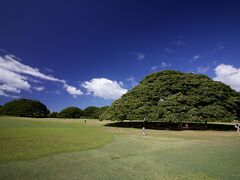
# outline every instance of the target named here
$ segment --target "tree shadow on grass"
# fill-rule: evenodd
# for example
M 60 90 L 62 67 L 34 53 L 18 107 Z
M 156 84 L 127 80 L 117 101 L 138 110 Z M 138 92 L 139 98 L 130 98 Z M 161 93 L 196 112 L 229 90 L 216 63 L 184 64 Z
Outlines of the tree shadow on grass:
M 184 130 L 206 130 L 225 131 L 236 131 L 235 126 L 231 124 L 227 124 L 205 123 L 181 123 L 171 122 L 153 121 L 149 122 L 139 121 L 120 121 L 118 122 L 114 122 L 106 124 L 105 126 L 115 127 L 128 128 L 136 128 L 140 129 L 144 127 L 147 129 L 166 130 L 179 130 L 177 131 Z

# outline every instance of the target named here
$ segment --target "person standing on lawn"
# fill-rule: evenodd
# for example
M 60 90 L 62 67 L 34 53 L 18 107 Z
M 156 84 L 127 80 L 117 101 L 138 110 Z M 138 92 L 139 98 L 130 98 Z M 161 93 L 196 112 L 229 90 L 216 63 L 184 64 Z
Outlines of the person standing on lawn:
M 238 123 L 235 125 L 235 129 L 236 127 L 238 134 L 240 131 L 240 125 Z

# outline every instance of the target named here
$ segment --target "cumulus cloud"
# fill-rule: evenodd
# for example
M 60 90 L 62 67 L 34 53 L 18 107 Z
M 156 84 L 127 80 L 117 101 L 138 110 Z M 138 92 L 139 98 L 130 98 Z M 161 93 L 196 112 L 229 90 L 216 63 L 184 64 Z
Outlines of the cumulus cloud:
M 2 95 L 5 94 L 5 97 L 7 93 L 6 92 L 16 93 L 20 93 L 22 89 L 23 90 L 28 90 L 32 87 L 31 86 L 27 81 L 27 79 L 26 77 L 11 71 L 4 69 L 0 66 L 0 90 L 5 93 L 1 93 Z M 0 58 L 0 65 L 1 63 L 1 56 Z
M 74 99 L 75 98 L 78 96 L 83 94 L 81 90 L 76 88 L 76 87 L 71 86 L 66 84 L 64 84 L 64 87 L 67 92 L 72 95 L 73 95 Z
M 0 95 L 9 97 L 8 93 L 18 93 L 18 94 L 23 90 L 30 90 L 32 87 L 29 81 L 33 81 L 31 77 L 37 78 L 43 80 L 51 81 L 61 83 L 65 86 L 67 84 L 65 80 L 63 80 L 53 77 L 54 76 L 44 74 L 40 72 L 37 68 L 33 68 L 20 62 L 20 59 L 19 59 L 12 55 L 7 55 L 3 56 L 0 56 L 0 88 L 1 92 Z M 66 91 L 70 94 L 74 96 L 77 94 L 75 93 L 70 93 L 73 91 Z M 44 89 L 37 87 L 39 88 L 35 88 L 33 89 L 40 91 Z M 16 96 L 11 96 L 14 97 Z
M 88 94 L 90 94 L 94 96 L 99 97 L 106 99 L 117 99 L 127 92 L 127 89 L 123 88 L 121 84 L 120 85 L 117 81 L 113 81 L 105 78 L 95 78 L 89 81 L 84 81 L 86 82 L 82 83 L 82 87 L 83 87 L 87 90 Z
M 235 91 L 240 91 L 240 68 L 237 68 L 231 65 L 221 64 L 215 68 L 215 73 L 216 77 L 213 79 L 216 81 L 220 81 L 230 86 L 231 88 L 237 90 Z

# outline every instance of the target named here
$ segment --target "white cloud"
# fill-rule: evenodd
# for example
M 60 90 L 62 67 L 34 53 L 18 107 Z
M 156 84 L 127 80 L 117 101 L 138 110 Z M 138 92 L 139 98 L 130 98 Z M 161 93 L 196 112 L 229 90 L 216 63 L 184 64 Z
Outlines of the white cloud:
M 117 99 L 127 92 L 127 89 L 124 89 L 117 81 L 113 81 L 105 78 L 95 78 L 89 81 L 85 81 L 82 85 L 87 90 L 88 94 L 90 94 L 94 96 L 99 97 L 106 99 Z
M 124 87 L 124 83 L 121 81 L 120 80 L 118 84 L 123 87 Z
M 75 98 L 78 96 L 83 94 L 81 90 L 76 88 L 76 87 L 71 86 L 66 84 L 64 84 L 64 88 L 69 94 L 73 95 L 74 99 Z
M 33 88 L 37 91 L 43 91 L 44 89 L 44 87 L 40 86 L 39 87 L 35 87 Z
M 49 75 L 46 75 L 40 72 L 39 71 L 37 68 L 33 68 L 29 66 L 25 65 L 18 61 L 17 61 L 15 57 L 11 55 L 7 55 L 3 57 L 0 57 L 0 67 L 2 68 L 16 73 L 30 75 L 41 79 L 58 82 L 65 83 L 65 81 L 63 80 L 58 79 Z
M 208 67 L 197 67 L 197 72 L 203 74 L 207 73 L 210 69 L 210 66 L 206 66 Z
M 169 63 L 167 63 L 163 61 L 162 63 L 161 61 L 161 68 L 164 68 L 171 67 L 171 64 Z
M 221 64 L 215 68 L 215 73 L 216 77 L 213 79 L 216 81 L 220 81 L 230 86 L 231 88 L 237 90 L 235 91 L 240 91 L 240 68 L 237 68 L 231 65 Z
M 10 86 L 7 84 L 2 84 L 1 86 L 0 84 L 0 88 L 2 91 L 6 91 L 16 93 L 20 93 L 21 91 L 15 87 Z
M 30 90 L 32 87 L 30 83 L 30 82 L 34 82 L 39 80 L 33 80 L 32 77 L 44 80 L 62 83 L 64 86 L 67 85 L 65 80 L 62 80 L 54 77 L 50 75 L 46 75 L 40 72 L 37 68 L 33 68 L 20 62 L 20 59 L 12 55 L 6 55 L 4 56 L 0 56 L 0 88 L 1 92 L 0 95 L 5 96 L 11 96 L 7 94 L 10 93 L 19 93 L 23 90 Z M 40 91 L 44 89 L 38 87 L 38 88 L 35 87 L 34 89 Z M 72 94 L 75 95 L 73 96 L 79 95 L 79 90 L 76 89 L 77 93 Z M 67 92 L 72 95 L 71 91 L 69 91 L 67 87 L 66 90 Z
M 4 96 L 8 97 L 10 95 L 5 94 L 4 91 L 3 92 L 0 88 L 0 96 Z
M 8 92 L 20 93 L 22 89 L 23 90 L 28 90 L 32 87 L 31 86 L 27 81 L 27 79 L 26 77 L 11 71 L 7 69 L 3 69 L 0 65 L 0 84 L 1 84 L 0 89 L 5 92 L 7 91 Z M 1 56 L 0 58 L 0 63 L 1 65 Z
M 145 58 L 145 54 L 143 53 L 135 53 L 136 57 L 137 55 L 137 60 L 141 61 L 142 60 Z

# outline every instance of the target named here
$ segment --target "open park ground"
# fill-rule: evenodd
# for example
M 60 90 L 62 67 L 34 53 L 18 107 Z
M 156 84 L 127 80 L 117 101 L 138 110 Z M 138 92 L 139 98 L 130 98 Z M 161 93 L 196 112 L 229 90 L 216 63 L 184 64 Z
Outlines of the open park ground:
M 0 179 L 77 179 L 150 179 L 223 179 L 236 180 L 240 179 L 240 133 L 229 131 L 189 131 L 147 130 L 147 135 L 143 136 L 140 129 L 109 127 L 103 126 L 109 121 L 88 120 L 84 124 L 84 120 L 60 119 L 38 119 L 6 117 L 0 117 Z

